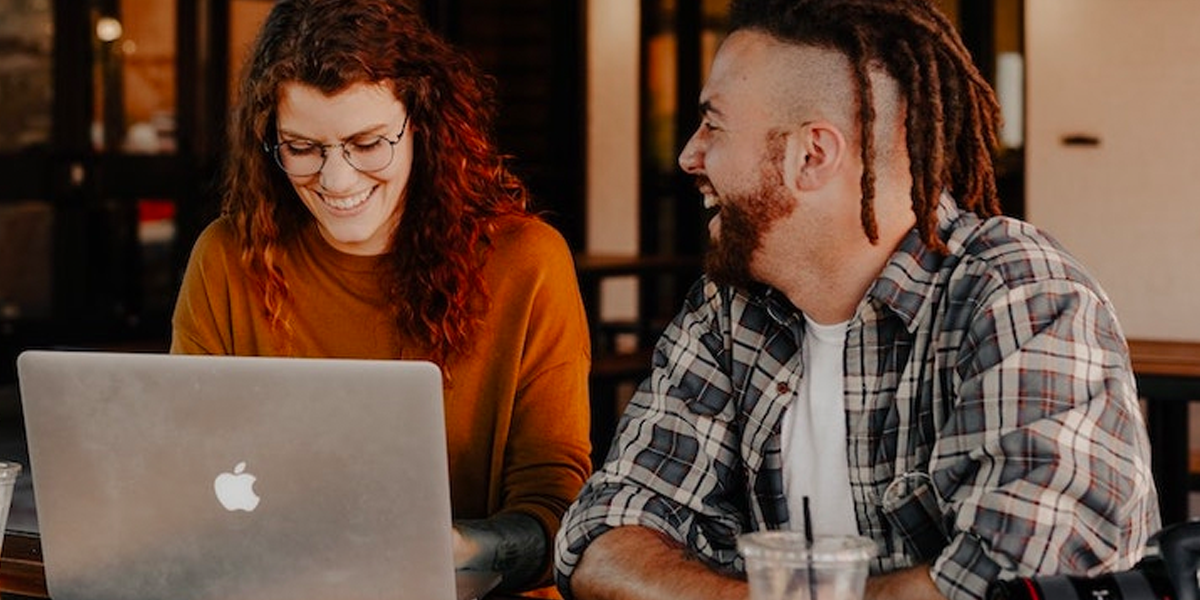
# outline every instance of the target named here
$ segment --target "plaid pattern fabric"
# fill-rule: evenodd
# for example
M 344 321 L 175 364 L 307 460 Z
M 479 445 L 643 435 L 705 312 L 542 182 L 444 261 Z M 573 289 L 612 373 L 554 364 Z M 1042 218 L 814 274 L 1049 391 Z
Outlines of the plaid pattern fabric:
M 1088 575 L 1131 568 L 1159 523 L 1156 492 L 1150 474 L 1148 438 L 1139 408 L 1125 342 L 1109 300 L 1087 273 L 1052 240 L 1025 223 L 1003 217 L 981 220 L 944 197 L 939 210 L 939 229 L 951 252 L 945 257 L 927 250 L 913 233 L 901 245 L 863 300 L 849 326 L 845 354 L 845 398 L 849 470 L 859 532 L 875 540 L 880 554 L 871 569 L 877 573 L 928 562 L 938 588 L 953 600 L 981 599 L 991 579 L 1055 572 Z M 713 568 L 737 574 L 744 569 L 734 541 L 738 534 L 757 529 L 796 528 L 783 494 L 779 423 L 801 380 L 803 318 L 778 292 L 765 288 L 737 292 L 701 279 L 655 347 L 653 373 L 641 384 L 620 422 L 610 453 L 566 514 L 555 546 L 559 589 L 568 594 L 570 575 L 590 541 L 611 528 L 628 524 L 650 527 L 684 544 Z M 889 483 L 915 473 L 933 484 L 921 500 L 941 511 L 941 523 L 905 523 L 906 518 L 928 519 L 928 510 L 899 510 L 886 517 L 880 502 Z M 931 529 L 945 531 L 940 554 L 920 557 L 904 539 L 927 535 Z

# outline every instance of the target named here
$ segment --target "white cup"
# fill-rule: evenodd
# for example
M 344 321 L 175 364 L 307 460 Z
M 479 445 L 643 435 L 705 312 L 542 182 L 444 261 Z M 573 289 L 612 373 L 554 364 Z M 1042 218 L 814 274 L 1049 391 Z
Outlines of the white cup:
M 4 461 L 0 461 L 0 532 L 7 531 L 7 522 L 13 495 L 14 487 L 16 480 L 22 469 L 21 465 L 17 463 Z M 0 549 L 2 549 L 3 541 L 3 536 L 0 534 Z
M 745 558 L 751 600 L 862 600 L 870 562 L 876 552 L 875 543 L 868 538 L 860 536 L 816 536 L 810 544 L 801 531 L 758 531 L 739 536 L 737 542 L 739 550 Z

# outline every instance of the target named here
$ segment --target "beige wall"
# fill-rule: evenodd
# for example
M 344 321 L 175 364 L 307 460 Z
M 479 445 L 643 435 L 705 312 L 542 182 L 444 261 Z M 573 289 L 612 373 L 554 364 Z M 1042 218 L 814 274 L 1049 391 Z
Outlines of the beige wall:
M 1194 0 L 1057 0 L 1026 5 L 1027 87 L 1027 132 L 1026 161 L 1028 218 L 1063 241 L 1102 283 L 1115 304 L 1127 336 L 1134 338 L 1200 342 L 1200 109 L 1200 70 L 1193 59 L 1200 54 L 1200 13 Z M 1063 137 L 1074 135 L 1093 136 L 1097 145 L 1063 145 Z

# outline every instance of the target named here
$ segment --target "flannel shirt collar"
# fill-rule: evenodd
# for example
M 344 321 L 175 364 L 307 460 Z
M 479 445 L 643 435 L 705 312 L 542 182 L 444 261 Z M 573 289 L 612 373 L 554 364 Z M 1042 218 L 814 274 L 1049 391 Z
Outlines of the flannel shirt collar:
M 949 253 L 944 256 L 926 246 L 921 240 L 915 227 L 905 236 L 875 282 L 868 291 L 863 303 L 874 302 L 889 310 L 904 322 L 907 330 L 913 334 L 926 314 L 933 309 L 932 305 L 938 297 L 939 271 L 943 269 L 947 260 L 955 256 L 961 248 L 963 239 L 954 233 L 963 231 L 961 220 L 979 220 L 974 214 L 960 210 L 953 198 L 944 193 L 940 198 L 938 209 L 938 235 L 948 245 Z M 859 314 L 863 308 L 860 304 Z

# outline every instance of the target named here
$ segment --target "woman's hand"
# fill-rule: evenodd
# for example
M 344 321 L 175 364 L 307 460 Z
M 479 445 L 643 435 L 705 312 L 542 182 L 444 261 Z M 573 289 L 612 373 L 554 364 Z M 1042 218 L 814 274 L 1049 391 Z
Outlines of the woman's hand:
M 516 589 L 537 581 L 548 567 L 549 555 L 549 539 L 541 526 L 533 517 L 522 513 L 511 512 L 499 514 L 487 519 L 455 521 L 453 529 L 453 552 L 456 569 L 487 571 L 495 571 L 502 575 L 501 589 Z
M 456 525 L 453 529 L 453 553 L 455 569 L 464 569 L 471 565 L 472 559 L 476 558 L 480 550 L 478 543 L 462 533 Z

